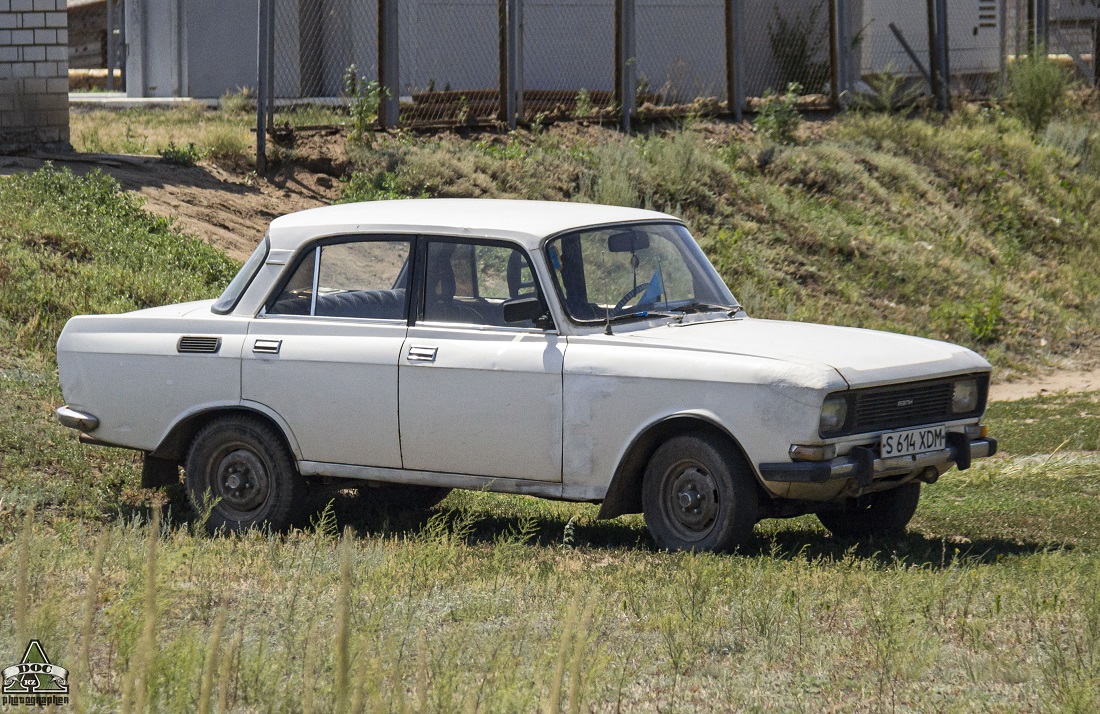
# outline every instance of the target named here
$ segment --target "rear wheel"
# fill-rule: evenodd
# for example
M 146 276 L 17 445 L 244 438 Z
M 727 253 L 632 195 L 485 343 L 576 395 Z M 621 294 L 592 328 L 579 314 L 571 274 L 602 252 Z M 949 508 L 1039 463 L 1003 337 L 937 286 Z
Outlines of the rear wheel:
M 858 499 L 851 499 L 840 509 L 820 512 L 816 515 L 824 527 L 837 537 L 864 537 L 902 533 L 915 513 L 919 500 L 921 483 L 911 482 L 895 489 L 868 494 Z
M 205 525 L 212 533 L 223 528 L 230 531 L 241 531 L 265 525 L 276 531 L 284 531 L 298 523 L 305 514 L 306 486 L 281 435 L 265 422 L 254 418 L 233 416 L 216 419 L 200 430 L 193 440 L 188 453 L 185 474 L 185 486 L 195 510 L 201 515 L 210 510 Z
M 758 497 L 757 486 L 740 456 L 725 439 L 710 433 L 695 433 L 673 437 L 659 447 L 648 464 L 643 479 L 643 507 L 647 526 L 659 548 L 673 550 L 728 552 L 747 545 L 758 517 Z

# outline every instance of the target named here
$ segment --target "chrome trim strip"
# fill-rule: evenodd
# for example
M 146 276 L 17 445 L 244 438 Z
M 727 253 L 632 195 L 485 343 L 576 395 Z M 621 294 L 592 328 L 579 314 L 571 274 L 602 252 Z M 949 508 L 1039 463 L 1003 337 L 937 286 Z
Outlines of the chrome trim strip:
M 464 474 L 349 465 L 308 461 L 298 461 L 299 472 L 305 476 L 327 476 L 340 478 L 420 485 L 440 486 L 507 493 L 525 494 L 551 498 L 563 498 L 563 483 L 513 478 L 476 476 Z M 582 501 L 594 498 L 595 494 L 583 494 Z
M 314 248 L 315 255 L 314 260 L 314 272 L 312 284 L 311 302 L 310 311 L 310 317 L 315 316 L 319 277 L 319 264 L 321 251 L 321 247 L 319 245 Z

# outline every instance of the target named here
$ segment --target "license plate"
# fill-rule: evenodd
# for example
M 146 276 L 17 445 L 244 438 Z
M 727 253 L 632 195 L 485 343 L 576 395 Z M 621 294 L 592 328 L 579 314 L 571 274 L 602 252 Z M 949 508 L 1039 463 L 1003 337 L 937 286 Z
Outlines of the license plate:
M 946 448 L 945 428 L 943 425 L 909 430 L 899 431 L 883 434 L 880 441 L 880 456 L 884 458 L 909 455 L 938 450 Z

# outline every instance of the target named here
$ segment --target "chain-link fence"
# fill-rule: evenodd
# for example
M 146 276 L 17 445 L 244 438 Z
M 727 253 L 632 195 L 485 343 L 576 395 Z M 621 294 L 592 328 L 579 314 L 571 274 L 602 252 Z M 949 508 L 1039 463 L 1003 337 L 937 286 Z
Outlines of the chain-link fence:
M 1096 85 L 1097 76 L 1097 52 L 1100 35 L 1097 30 L 1100 25 L 1100 3 L 1090 0 L 1050 0 L 1049 13 L 1049 25 L 1047 29 L 1047 48 L 1049 54 L 1073 69 L 1075 75 L 1078 79 Z
M 278 123 L 274 116 L 297 102 L 346 105 L 378 81 L 382 125 L 435 126 L 572 118 L 629 123 L 631 117 L 705 111 L 739 113 L 759 108 L 762 98 L 797 84 L 805 107 L 835 108 L 842 102 L 874 102 L 889 107 L 932 93 L 946 106 L 947 93 L 990 94 L 999 86 L 1009 65 L 1038 42 L 1088 82 L 1094 80 L 1099 0 L 643 0 L 399 0 L 265 0 L 261 0 L 259 44 L 261 106 L 269 129 Z

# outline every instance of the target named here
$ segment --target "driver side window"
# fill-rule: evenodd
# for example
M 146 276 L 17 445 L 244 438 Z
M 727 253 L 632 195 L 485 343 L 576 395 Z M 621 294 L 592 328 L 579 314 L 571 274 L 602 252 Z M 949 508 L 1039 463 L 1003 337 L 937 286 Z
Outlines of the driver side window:
M 533 320 L 509 323 L 504 318 L 504 305 L 506 301 L 523 297 L 540 296 L 529 260 L 522 250 L 508 246 L 490 243 L 430 241 L 427 250 L 426 280 L 424 321 L 475 325 L 539 329 Z

